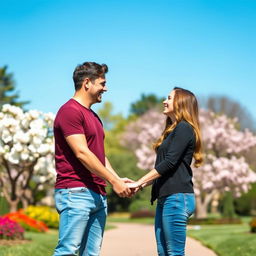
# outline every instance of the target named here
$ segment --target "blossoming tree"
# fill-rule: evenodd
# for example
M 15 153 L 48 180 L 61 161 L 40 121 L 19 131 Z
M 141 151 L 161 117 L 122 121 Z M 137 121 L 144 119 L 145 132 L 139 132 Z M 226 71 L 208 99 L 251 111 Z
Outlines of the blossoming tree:
M 243 193 L 248 192 L 251 183 L 256 182 L 256 174 L 251 169 L 245 158 L 243 157 L 243 153 L 256 145 L 256 136 L 247 129 L 243 131 L 238 130 L 239 124 L 236 119 L 231 119 L 224 115 L 217 115 L 212 112 L 201 110 L 200 113 L 200 120 L 202 131 L 205 153 L 204 165 L 194 170 L 194 175 L 195 191 L 197 203 L 197 218 L 205 218 L 207 215 L 207 209 L 209 204 L 217 194 L 217 198 L 222 195 L 230 191 L 235 197 L 239 197 Z
M 224 115 L 218 115 L 201 109 L 200 114 L 200 120 L 203 137 L 203 142 L 205 150 L 205 163 L 199 168 L 193 168 L 194 178 L 193 178 L 197 203 L 197 210 L 196 214 L 198 218 L 203 218 L 207 217 L 207 208 L 209 204 L 213 199 L 215 195 L 220 195 L 227 191 L 231 191 L 235 197 L 249 190 L 251 182 L 256 182 L 256 174 L 250 168 L 246 160 L 242 155 L 244 151 L 248 150 L 256 145 L 256 137 L 249 130 L 241 131 L 237 129 L 238 125 L 237 120 L 228 118 Z M 149 169 L 153 168 L 155 158 L 155 154 L 152 148 L 152 144 L 160 135 L 164 126 L 164 116 L 160 113 L 154 110 L 150 110 L 128 126 L 124 134 L 122 144 L 135 151 L 138 161 L 138 166 L 142 169 Z
M 24 208 L 30 203 L 31 203 L 36 192 L 53 182 L 55 175 L 53 157 L 53 141 L 52 128 L 54 116 L 52 113 L 44 113 L 34 110 L 24 112 L 21 108 L 7 104 L 2 107 L 0 114 L 0 183 L 2 192 L 4 195 L 10 206 L 10 211 L 12 212 L 17 210 L 18 203 L 21 201 Z
M 133 122 L 132 122 L 127 126 L 125 131 L 122 137 L 121 144 L 131 150 L 134 151 L 136 156 L 138 160 L 137 164 L 139 168 L 144 170 L 152 168 L 154 164 L 155 160 L 155 154 L 152 148 L 152 143 L 158 139 L 162 131 L 165 124 L 165 117 L 155 109 L 151 109 L 137 119 Z

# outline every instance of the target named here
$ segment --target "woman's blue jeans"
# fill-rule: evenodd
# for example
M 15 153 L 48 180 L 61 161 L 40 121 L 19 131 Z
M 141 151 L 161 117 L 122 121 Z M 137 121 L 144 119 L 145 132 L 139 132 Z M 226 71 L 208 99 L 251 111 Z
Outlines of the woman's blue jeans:
M 59 238 L 58 243 L 53 256 L 69 256 L 78 255 L 78 251 L 80 256 L 99 256 L 106 221 L 107 211 L 107 205 L 106 196 L 100 195 L 85 187 L 76 187 L 78 188 L 60 189 L 55 189 L 55 198 L 56 208 L 60 216 L 59 231 Z
M 158 199 L 156 211 L 155 222 L 155 232 L 157 244 L 158 256 L 184 256 L 186 237 L 186 228 L 188 219 L 192 214 L 195 210 L 195 197 L 193 193 L 177 193 L 169 196 Z

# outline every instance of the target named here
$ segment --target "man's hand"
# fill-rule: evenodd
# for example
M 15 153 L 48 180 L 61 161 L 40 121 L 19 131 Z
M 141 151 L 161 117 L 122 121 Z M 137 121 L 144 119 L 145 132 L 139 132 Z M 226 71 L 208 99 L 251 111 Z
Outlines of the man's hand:
M 129 178 L 125 177 L 126 178 L 121 178 L 127 185 L 131 190 L 131 194 L 130 192 L 129 198 L 130 198 L 136 194 L 137 190 L 136 188 L 135 190 L 136 184 L 135 186 L 135 181 Z
M 125 182 L 121 179 L 116 179 L 112 184 L 113 189 L 118 196 L 121 197 L 130 197 L 132 193 L 131 190 Z

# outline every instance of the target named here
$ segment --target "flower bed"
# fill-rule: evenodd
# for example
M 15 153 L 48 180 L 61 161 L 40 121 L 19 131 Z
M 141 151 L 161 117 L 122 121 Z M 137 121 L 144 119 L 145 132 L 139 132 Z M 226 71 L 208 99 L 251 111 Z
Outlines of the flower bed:
M 24 237 L 24 229 L 16 222 L 12 220 L 7 217 L 0 217 L 0 239 L 5 239 L 9 240 L 18 239 L 23 239 Z
M 38 221 L 24 214 L 23 210 L 19 210 L 19 211 L 12 213 L 5 214 L 4 217 L 8 217 L 11 220 L 15 221 L 21 225 L 24 229 L 28 231 L 41 232 L 45 232 L 49 229 L 48 228 L 45 223 L 41 222 L 43 221 Z
M 29 206 L 28 208 L 24 209 L 24 213 L 28 216 L 37 220 L 40 221 L 44 222 L 49 228 L 58 228 L 59 224 L 59 216 L 56 210 L 47 206 Z

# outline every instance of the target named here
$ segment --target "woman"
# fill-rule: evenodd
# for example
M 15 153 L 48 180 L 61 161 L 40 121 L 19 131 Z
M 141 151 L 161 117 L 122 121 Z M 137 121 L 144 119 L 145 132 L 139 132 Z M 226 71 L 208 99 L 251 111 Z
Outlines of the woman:
M 144 187 L 153 183 L 151 203 L 158 198 L 155 220 L 155 232 L 157 244 L 158 255 L 184 256 L 186 233 L 186 227 L 188 218 L 195 211 L 195 200 L 192 179 L 192 171 L 190 167 L 193 157 L 195 167 L 199 167 L 203 161 L 201 149 L 201 137 L 198 116 L 198 106 L 196 98 L 192 92 L 184 89 L 175 87 L 164 102 L 164 109 L 163 113 L 167 116 L 166 126 L 161 136 L 153 146 L 157 155 L 155 168 L 138 180 L 135 184 L 130 185 L 135 187 L 135 192 L 140 188 Z

